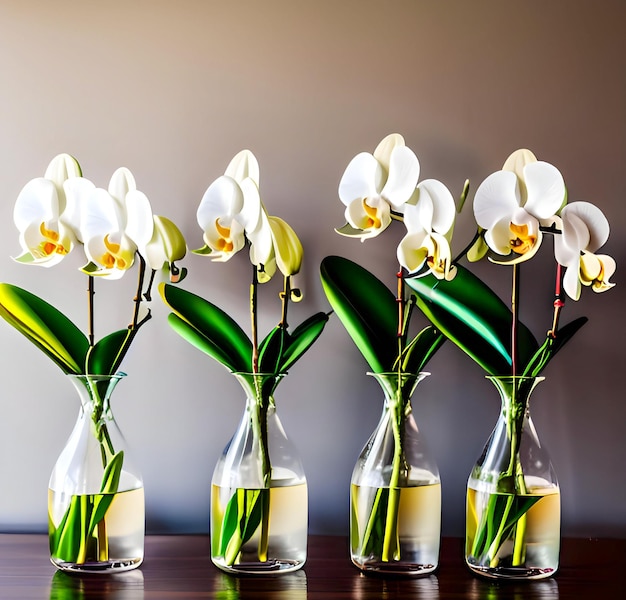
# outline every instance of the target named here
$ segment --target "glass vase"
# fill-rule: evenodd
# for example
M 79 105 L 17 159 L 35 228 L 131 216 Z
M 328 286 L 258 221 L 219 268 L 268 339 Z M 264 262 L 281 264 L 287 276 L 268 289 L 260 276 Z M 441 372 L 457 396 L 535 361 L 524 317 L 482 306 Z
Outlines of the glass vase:
M 544 378 L 510 377 L 489 377 L 500 393 L 502 404 L 501 412 L 495 427 L 468 480 L 466 514 L 466 563 L 472 571 L 485 577 L 508 579 L 539 579 L 552 575 L 558 568 L 560 540 L 560 491 L 549 456 L 539 440 L 529 412 L 529 398 L 536 385 Z
M 300 459 L 294 446 L 287 437 L 277 414 L 273 394 L 282 376 L 272 374 L 234 373 L 246 393 L 245 411 L 235 433 L 217 463 L 212 478 L 211 521 L 211 554 L 213 563 L 225 572 L 239 574 L 268 574 L 292 572 L 302 567 L 306 559 L 308 515 L 307 484 Z
M 90 375 L 68 375 L 78 393 L 81 404 L 77 421 L 55 465 L 50 478 L 48 497 L 49 539 L 51 561 L 58 568 L 65 571 L 106 573 L 124 571 L 138 567 L 143 560 L 145 523 L 144 492 L 142 478 L 133 463 L 125 441 L 114 418 L 110 404 L 111 395 L 124 374 L 110 376 Z
M 423 434 L 418 430 L 411 408 L 411 397 L 417 384 L 429 374 L 394 373 L 370 373 L 382 387 L 384 394 L 384 407 L 379 423 L 359 456 L 352 475 L 351 485 L 350 541 L 352 562 L 363 571 L 414 576 L 425 575 L 437 569 L 439 557 L 441 518 L 441 489 L 438 469 L 428 450 Z

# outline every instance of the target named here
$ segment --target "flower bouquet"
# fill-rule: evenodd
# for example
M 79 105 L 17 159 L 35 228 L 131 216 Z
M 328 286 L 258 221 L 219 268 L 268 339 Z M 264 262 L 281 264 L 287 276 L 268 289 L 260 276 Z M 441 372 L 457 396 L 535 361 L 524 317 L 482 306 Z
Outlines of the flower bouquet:
M 321 279 L 330 304 L 366 360 L 374 377 L 383 388 L 385 402 L 381 420 L 359 457 L 352 476 L 350 538 L 352 560 L 361 570 L 418 575 L 430 572 L 437 568 L 440 537 L 441 501 L 439 474 L 413 419 L 410 399 L 416 385 L 426 374 L 422 370 L 446 339 L 435 327 L 429 325 L 417 333 L 410 331 L 416 296 L 405 285 L 407 275 L 415 273 L 429 273 L 444 280 L 453 276 L 449 242 L 455 219 L 456 206 L 452 196 L 443 183 L 431 178 L 418 183 L 420 168 L 418 159 L 397 133 L 384 138 L 372 154 L 361 152 L 348 165 L 339 185 L 339 196 L 345 207 L 346 224 L 337 232 L 364 241 L 380 234 L 395 221 L 405 222 L 406 233 L 397 247 L 398 270 L 394 295 L 387 286 L 364 268 L 344 258 L 329 255 L 321 263 Z
M 185 255 L 185 241 L 176 226 L 164 217 L 153 215 L 147 197 L 138 189 L 129 169 L 120 168 L 113 174 L 107 190 L 98 188 L 83 176 L 78 161 L 65 153 L 52 159 L 44 175 L 27 183 L 18 196 L 14 210 L 14 218 L 23 252 L 15 259 L 22 264 L 49 267 L 57 265 L 72 251 L 83 248 L 87 261 L 81 270 L 88 280 L 87 335 L 60 311 L 39 297 L 15 285 L 0 282 L 0 313 L 5 320 L 39 348 L 72 380 L 81 398 L 81 408 L 76 426 L 54 469 L 49 486 L 49 523 L 51 560 L 60 569 L 84 571 L 122 570 L 138 566 L 143 556 L 144 507 L 141 478 L 129 458 L 109 405 L 109 397 L 122 375 L 118 370 L 137 333 L 150 318 L 150 311 L 143 312 L 144 301 L 150 299 L 150 287 L 157 271 L 168 270 L 175 281 L 186 274 L 173 263 Z M 117 280 L 136 264 L 138 268 L 137 291 L 131 303 L 131 317 L 129 325 L 97 340 L 94 331 L 95 279 Z
M 307 521 L 307 496 L 306 479 L 295 449 L 286 436 L 276 413 L 274 392 L 279 382 L 320 335 L 329 317 L 325 312 L 316 313 L 293 329 L 288 324 L 289 302 L 302 300 L 302 293 L 296 281 L 303 259 L 302 245 L 292 228 L 281 218 L 268 215 L 259 195 L 259 168 L 257 160 L 250 151 L 244 150 L 234 157 L 223 175 L 209 186 L 197 210 L 198 222 L 203 231 L 204 247 L 196 252 L 219 262 L 226 262 L 248 245 L 251 264 L 250 303 L 250 336 L 224 311 L 210 302 L 188 291 L 165 284 L 159 287 L 163 300 L 173 311 L 169 317 L 170 326 L 187 341 L 216 360 L 233 373 L 245 391 L 247 402 L 241 423 L 217 464 L 212 478 L 211 532 L 212 560 L 223 571 L 235 573 L 284 573 L 300 568 L 306 559 Z M 258 325 L 259 285 L 269 282 L 278 269 L 282 275 L 282 288 L 279 293 L 280 319 L 277 325 L 261 340 Z
M 474 240 L 455 262 L 457 275 L 449 282 L 429 276 L 409 279 L 407 283 L 416 293 L 418 306 L 438 329 L 479 364 L 498 388 L 502 401 L 502 413 L 480 459 L 472 471 L 468 482 L 466 560 L 471 570 L 489 577 L 516 578 L 539 578 L 551 575 L 558 567 L 560 524 L 559 487 L 548 456 L 538 439 L 528 409 L 529 397 L 545 368 L 564 345 L 588 321 L 584 316 L 562 326 L 560 318 L 566 295 L 577 301 L 584 285 L 600 293 L 612 287 L 609 279 L 615 269 L 614 259 L 596 252 L 608 239 L 609 225 L 601 210 L 587 202 L 568 202 L 564 180 L 557 167 L 539 160 L 529 150 L 517 150 L 506 160 L 503 169 L 488 176 L 476 191 L 473 207 L 478 228 Z M 520 275 L 523 263 L 536 255 L 546 237 L 553 237 L 556 263 L 555 274 L 555 297 L 547 334 L 541 344 L 520 319 Z M 472 262 L 486 256 L 494 263 L 509 266 L 512 272 L 512 288 L 510 308 L 485 284 L 457 262 L 464 254 Z

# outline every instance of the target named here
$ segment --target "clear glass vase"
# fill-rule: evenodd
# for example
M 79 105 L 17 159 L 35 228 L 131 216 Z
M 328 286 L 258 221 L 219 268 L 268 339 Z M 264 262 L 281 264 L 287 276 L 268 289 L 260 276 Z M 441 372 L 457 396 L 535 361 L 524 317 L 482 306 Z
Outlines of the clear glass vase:
M 124 374 L 110 376 L 88 375 L 68 375 L 78 392 L 81 404 L 77 421 L 70 436 L 55 465 L 50 478 L 48 497 L 49 537 L 51 562 L 58 568 L 65 571 L 106 573 L 124 571 L 138 567 L 143 559 L 144 549 L 145 515 L 143 482 L 111 411 L 110 396 Z
M 418 430 L 411 408 L 411 397 L 417 385 L 429 373 L 410 374 L 388 373 L 370 373 L 383 388 L 385 401 L 381 419 L 357 460 L 351 481 L 350 541 L 352 562 L 363 571 L 415 576 L 430 574 L 438 567 L 441 523 L 441 489 L 438 469 L 428 450 L 423 434 Z
M 508 579 L 540 579 L 554 574 L 558 567 L 560 542 L 560 491 L 549 456 L 539 440 L 529 412 L 529 398 L 536 385 L 544 378 L 510 377 L 489 377 L 500 393 L 502 404 L 501 414 L 481 456 L 472 471 L 468 481 L 466 515 L 466 563 L 472 571 L 485 577 Z
M 212 477 L 211 523 L 211 554 L 213 563 L 225 572 L 240 574 L 267 574 L 292 572 L 302 567 L 306 559 L 308 516 L 307 483 L 300 459 L 294 446 L 287 437 L 277 414 L 273 394 L 282 376 L 271 374 L 234 373 L 246 393 L 246 407 L 238 428 L 217 463 Z

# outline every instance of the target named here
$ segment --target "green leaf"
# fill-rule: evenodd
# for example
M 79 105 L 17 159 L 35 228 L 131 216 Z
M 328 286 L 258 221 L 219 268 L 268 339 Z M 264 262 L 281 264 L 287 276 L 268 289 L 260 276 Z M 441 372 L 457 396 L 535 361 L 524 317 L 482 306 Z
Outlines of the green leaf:
M 404 350 L 401 358 L 402 362 L 402 372 L 417 373 L 423 370 L 428 362 L 434 355 L 445 341 L 446 337 L 433 326 L 428 326 L 417 334 Z M 397 367 L 394 364 L 394 371 Z
M 172 327 L 185 339 L 220 362 L 231 371 L 247 372 L 251 370 L 252 344 L 249 338 L 234 320 L 221 309 L 204 299 L 190 292 L 172 285 L 161 283 L 158 288 L 165 303 L 174 311 L 179 319 L 168 319 Z M 190 327 L 182 327 L 181 321 L 185 322 Z
M 89 348 L 89 343 L 85 335 L 66 316 L 53 306 L 31 293 L 19 287 L 6 283 L 0 283 L 0 315 L 10 324 L 44 352 L 66 373 L 73 374 L 83 374 L 86 356 Z
M 455 278 L 451 281 L 440 280 L 431 275 L 423 277 L 407 279 L 406 283 L 416 292 L 418 305 L 433 324 L 488 372 L 493 375 L 503 375 L 510 371 L 512 361 L 510 347 L 512 320 L 512 313 L 496 294 L 479 279 L 464 267 L 458 265 Z M 518 322 L 518 365 L 525 365 L 530 361 L 539 347 L 532 333 L 523 323 Z
M 535 377 L 539 375 L 547 365 L 562 348 L 588 320 L 586 317 L 581 317 L 569 323 L 562 328 L 558 329 L 554 338 L 548 336 L 542 345 L 528 363 L 524 370 L 523 375 Z
M 124 451 L 119 451 L 111 458 L 104 471 L 100 494 L 94 496 L 93 503 L 93 508 L 87 532 L 87 536 L 91 535 L 97 525 L 105 516 L 118 490 L 124 457 Z
M 222 524 L 219 548 L 227 564 L 233 564 L 242 547 L 255 533 L 262 521 L 269 518 L 269 489 L 251 489 L 237 488 L 227 504 Z
M 288 343 L 287 339 L 289 335 L 283 326 L 277 326 L 272 329 L 259 346 L 259 371 L 262 373 L 273 373 L 275 374 L 279 372 L 279 366 L 285 344 Z
M 387 287 L 373 275 L 357 264 L 345 258 L 334 256 L 323 258 L 320 269 L 323 288 L 334 311 L 374 372 L 390 371 L 396 359 L 398 346 L 397 339 L 397 309 L 395 297 Z
M 284 373 L 309 349 L 321 334 L 329 318 L 328 313 L 320 312 L 313 315 L 304 321 L 291 332 L 288 341 L 288 345 L 283 349 L 280 366 L 278 372 Z
M 98 341 L 90 350 L 87 357 L 87 373 L 91 374 L 106 375 L 111 375 L 115 373 L 119 367 L 126 352 L 137 330 L 135 329 L 126 328 L 112 333 Z

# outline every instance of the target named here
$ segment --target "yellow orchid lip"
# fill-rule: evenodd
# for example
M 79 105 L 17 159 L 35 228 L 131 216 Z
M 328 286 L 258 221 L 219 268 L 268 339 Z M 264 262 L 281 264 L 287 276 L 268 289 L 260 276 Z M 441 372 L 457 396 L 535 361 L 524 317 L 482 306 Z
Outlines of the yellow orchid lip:
M 518 225 L 511 222 L 510 226 L 510 230 L 514 237 L 509 242 L 511 250 L 517 254 L 523 255 L 533 249 L 537 241 L 537 236 L 529 234 L 529 228 L 527 224 Z
M 46 228 L 45 223 L 42 222 L 39 229 L 44 239 L 40 242 L 39 248 L 44 256 L 50 256 L 53 254 L 67 255 L 68 251 L 63 245 L 59 243 L 60 237 L 58 232 L 50 229 Z
M 362 202 L 363 209 L 366 215 L 365 224 L 365 228 L 372 228 L 376 229 L 381 227 L 381 220 L 378 214 L 378 210 L 372 207 L 367 203 L 367 199 L 364 199 Z

